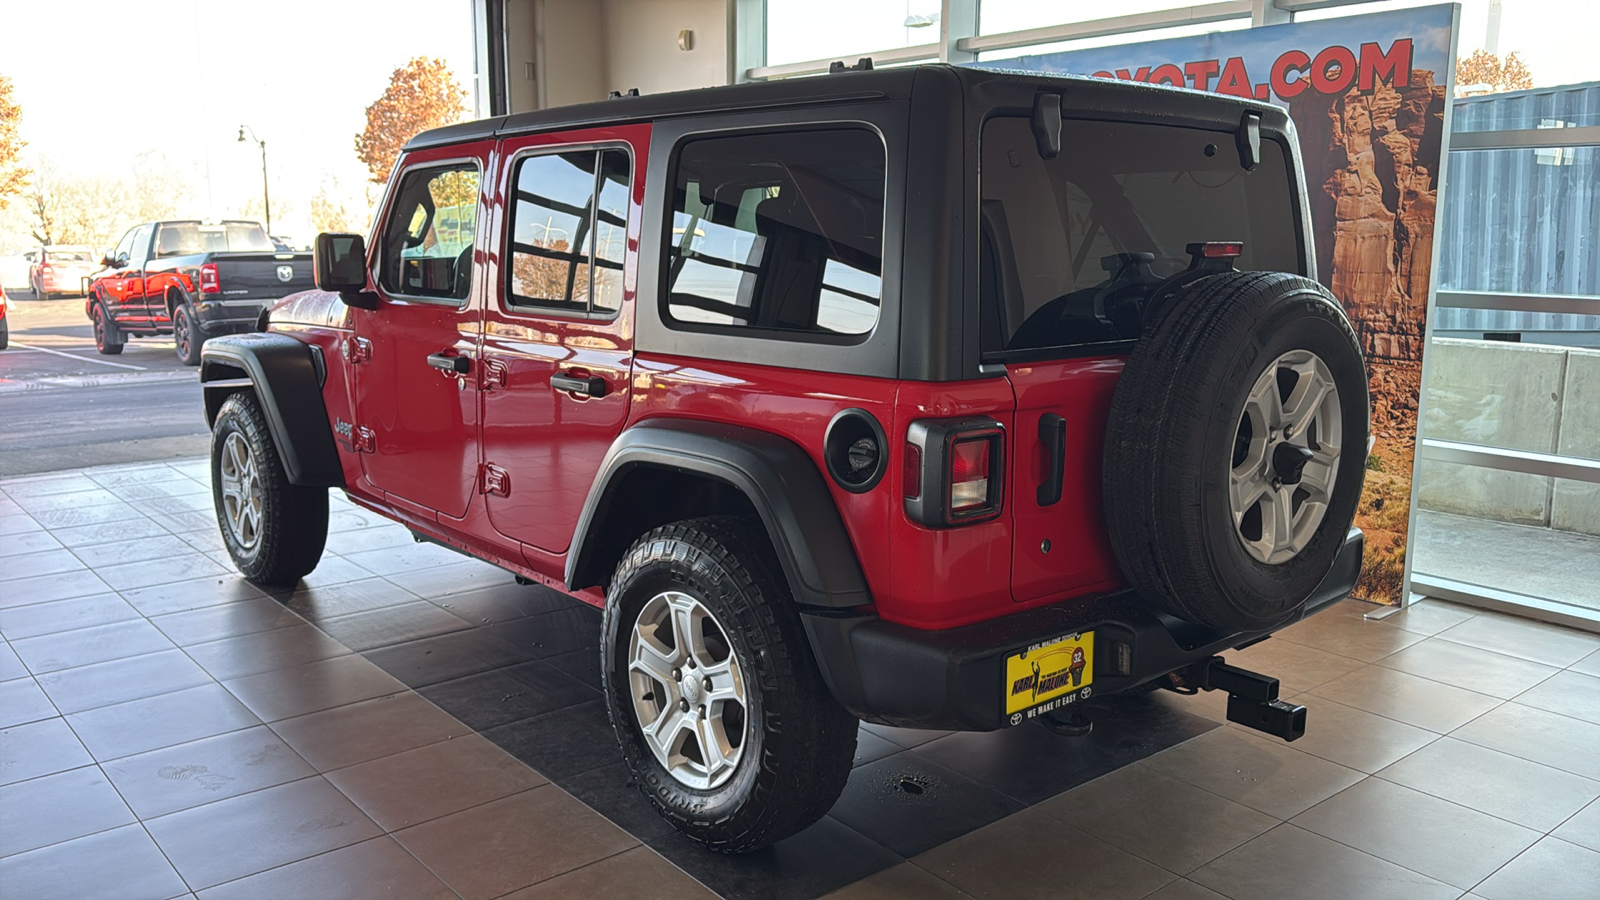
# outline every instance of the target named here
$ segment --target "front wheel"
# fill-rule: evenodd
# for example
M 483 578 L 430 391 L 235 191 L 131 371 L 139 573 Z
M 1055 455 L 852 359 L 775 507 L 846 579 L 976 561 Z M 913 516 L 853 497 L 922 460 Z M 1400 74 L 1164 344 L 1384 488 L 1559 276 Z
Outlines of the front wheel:
M 213 424 L 211 463 L 214 504 L 223 541 L 238 570 L 251 582 L 271 586 L 291 586 L 314 569 L 324 550 L 329 516 L 327 489 L 295 485 L 288 481 L 260 406 L 252 393 L 239 391 L 225 400 Z
M 177 357 L 185 366 L 195 366 L 200 364 L 203 338 L 198 332 L 189 307 L 185 304 L 180 304 L 175 307 L 172 318 L 174 331 L 174 340 Z
M 802 830 L 823 816 L 842 792 L 855 750 L 857 722 L 830 694 L 821 678 L 785 582 L 759 522 L 724 516 L 691 520 L 658 528 L 638 539 L 621 561 L 607 592 L 601 669 L 611 722 L 634 780 L 667 821 L 711 850 L 729 853 L 752 851 Z

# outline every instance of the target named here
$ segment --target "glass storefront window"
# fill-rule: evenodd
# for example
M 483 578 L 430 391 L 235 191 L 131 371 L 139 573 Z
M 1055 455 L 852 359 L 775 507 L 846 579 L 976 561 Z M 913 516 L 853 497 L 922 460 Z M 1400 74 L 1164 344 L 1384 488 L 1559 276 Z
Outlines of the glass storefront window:
M 940 0 L 770 0 L 767 7 L 767 65 L 777 65 L 835 57 L 842 59 L 871 52 L 938 42 Z

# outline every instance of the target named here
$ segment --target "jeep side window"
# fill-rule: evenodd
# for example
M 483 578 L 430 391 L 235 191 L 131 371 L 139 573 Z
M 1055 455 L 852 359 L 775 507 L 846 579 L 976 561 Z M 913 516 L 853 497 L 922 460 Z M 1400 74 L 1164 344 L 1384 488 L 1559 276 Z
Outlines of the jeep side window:
M 979 230 L 979 275 L 983 344 L 987 352 L 1035 349 L 1137 339 L 1145 301 L 1157 284 L 1188 266 L 1187 243 L 1211 241 L 1244 241 L 1239 269 L 1302 272 L 1295 203 L 1287 157 L 1279 145 L 1265 141 L 1260 166 L 1248 172 L 1240 167 L 1231 134 L 1162 125 L 1076 120 L 1065 122 L 1062 153 L 1050 161 L 1039 157 L 1028 118 L 997 116 L 984 124 L 981 148 Z
M 681 326 L 755 328 L 833 336 L 866 336 L 877 324 L 882 291 L 881 266 L 887 153 L 879 136 L 864 129 L 836 129 L 709 138 L 684 143 L 678 154 L 668 257 L 666 313 L 669 323 Z
M 383 233 L 380 285 L 393 294 L 464 301 L 471 287 L 473 249 L 478 209 L 479 173 L 474 164 L 467 163 L 409 170 L 402 179 Z
M 614 314 L 621 305 L 632 157 L 621 148 L 532 155 L 519 161 L 515 171 L 509 271 L 506 296 L 509 306 L 555 308 L 576 312 Z

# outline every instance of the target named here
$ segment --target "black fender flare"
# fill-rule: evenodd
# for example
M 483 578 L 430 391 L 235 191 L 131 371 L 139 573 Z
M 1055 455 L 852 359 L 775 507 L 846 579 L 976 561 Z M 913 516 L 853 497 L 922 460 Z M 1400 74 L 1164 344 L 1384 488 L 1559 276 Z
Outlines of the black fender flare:
M 685 472 L 724 482 L 742 493 L 758 513 L 771 539 L 778 559 L 797 602 L 808 606 L 846 608 L 870 604 L 871 596 L 854 549 L 828 487 L 811 458 L 794 442 L 774 434 L 743 426 L 684 419 L 653 419 L 627 429 L 613 442 L 601 464 L 574 533 L 565 568 L 565 580 L 570 591 L 600 584 L 608 577 L 594 539 L 619 500 L 617 488 L 627 473 L 643 466 Z
M 213 424 L 220 407 L 229 395 L 241 389 L 254 389 L 289 481 L 299 486 L 344 487 L 343 472 L 321 391 L 327 374 L 319 349 L 284 334 L 248 333 L 211 338 L 203 346 L 200 372 L 208 424 Z

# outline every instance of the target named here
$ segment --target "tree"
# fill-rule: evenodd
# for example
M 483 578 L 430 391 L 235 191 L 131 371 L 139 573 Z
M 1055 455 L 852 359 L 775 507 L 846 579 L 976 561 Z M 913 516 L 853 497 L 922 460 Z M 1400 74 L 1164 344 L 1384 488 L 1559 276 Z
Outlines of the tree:
M 465 92 L 457 83 L 443 60 L 417 57 L 392 73 L 389 86 L 378 100 L 366 109 L 366 128 L 355 139 L 355 149 L 359 159 L 368 167 L 371 182 L 381 184 L 386 181 L 401 148 L 411 137 L 424 130 L 460 121 L 466 112 Z
M 18 160 L 25 143 L 20 137 L 19 130 L 22 109 L 12 100 L 13 89 L 11 79 L 0 75 L 0 209 L 6 208 L 12 198 L 22 194 L 27 184 L 30 174 L 29 170 L 19 164 Z
M 1479 48 L 1465 59 L 1457 61 L 1456 86 L 1465 95 L 1492 93 L 1528 89 L 1534 86 L 1531 74 L 1516 52 L 1510 53 L 1503 61 L 1496 55 Z M 1481 86 L 1487 86 L 1489 90 L 1483 90 Z

